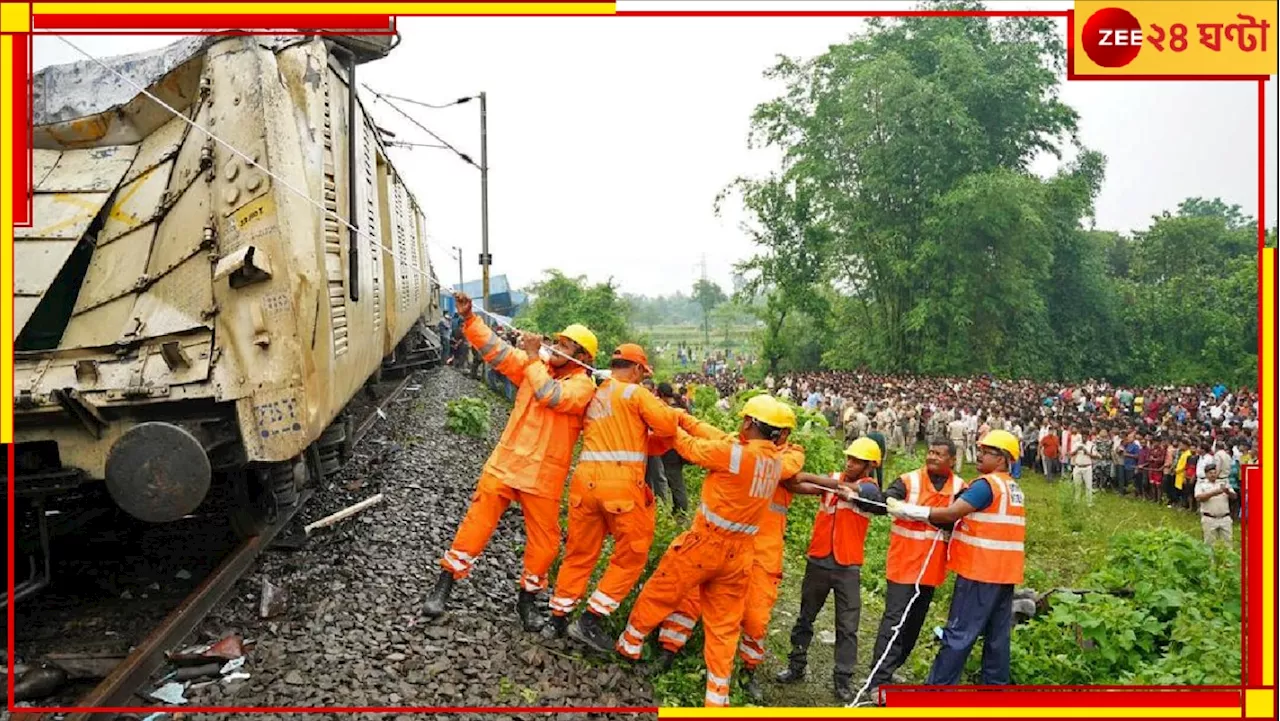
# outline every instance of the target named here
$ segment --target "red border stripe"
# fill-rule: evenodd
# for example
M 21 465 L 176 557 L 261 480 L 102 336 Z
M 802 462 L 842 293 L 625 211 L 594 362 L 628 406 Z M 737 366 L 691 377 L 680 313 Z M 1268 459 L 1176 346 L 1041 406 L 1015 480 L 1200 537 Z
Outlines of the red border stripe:
M 221 29 L 229 26 L 248 24 L 257 30 L 289 29 L 318 29 L 375 30 L 390 31 L 393 27 L 391 19 L 388 15 L 321 14 L 299 15 L 276 14 L 248 15 L 197 14 L 187 15 L 132 14 L 128 15 L 64 15 L 33 15 L 33 27 L 42 30 L 110 30 L 114 29 L 173 30 Z
M 32 180 L 30 131 L 31 127 L 30 100 L 30 34 L 12 34 L 13 59 L 12 68 L 13 98 L 12 139 L 13 177 L 12 184 L 13 218 L 15 226 L 29 226 L 32 221 L 31 200 Z
M 1243 703 L 1243 692 L 1234 690 L 1206 691 L 1195 690 L 1177 691 L 1124 690 L 1090 691 L 1073 690 L 1065 691 L 1037 690 L 982 691 L 958 692 L 952 688 L 945 690 L 885 690 L 885 705 L 889 707 L 910 708 L 1018 707 L 1041 708 L 1069 706 L 1088 708 L 1239 708 Z
M 1242 489 L 1245 495 L 1242 505 L 1244 544 L 1244 562 L 1246 586 L 1242 610 L 1243 631 L 1247 639 L 1244 648 L 1245 686 L 1259 687 L 1263 685 L 1263 625 L 1261 616 L 1254 620 L 1252 610 L 1261 614 L 1265 612 L 1262 606 L 1264 597 L 1262 560 L 1264 552 L 1261 519 L 1261 466 L 1251 465 L 1242 470 Z

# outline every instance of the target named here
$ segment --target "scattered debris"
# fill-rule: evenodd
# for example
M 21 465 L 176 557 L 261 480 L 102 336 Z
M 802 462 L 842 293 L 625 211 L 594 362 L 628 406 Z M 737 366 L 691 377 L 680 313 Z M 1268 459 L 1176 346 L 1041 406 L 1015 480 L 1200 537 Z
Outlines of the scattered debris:
M 205 644 L 189 647 L 178 652 L 168 654 L 169 660 L 176 665 L 197 665 L 215 660 L 230 660 L 241 657 L 245 654 L 245 644 L 239 634 L 231 634 L 212 644 Z
M 170 682 L 149 694 L 150 697 L 171 704 L 186 704 L 187 700 L 184 695 L 185 688 L 184 684 L 175 682 Z
M 68 679 L 65 671 L 53 665 L 42 663 L 28 669 L 26 673 L 15 679 L 13 690 L 13 701 L 17 702 L 43 698 L 50 696 L 66 683 Z M 7 683 L 5 690 L 7 694 Z
M 828 630 L 824 630 L 819 633 L 819 639 L 822 644 L 827 645 L 834 645 L 836 641 L 836 635 L 834 631 Z
M 380 493 L 324 518 L 307 525 L 304 530 L 309 536 L 314 530 L 332 525 L 369 507 L 382 501 L 384 496 Z
M 67 674 L 68 680 L 93 680 L 106 678 L 124 658 L 124 656 L 111 654 L 49 654 L 43 658 L 48 663 L 61 669 Z
M 173 674 L 173 678 L 178 681 L 184 681 L 191 680 L 219 675 L 221 664 L 215 662 L 196 666 L 187 666 L 179 669 Z
M 175 577 L 180 580 L 188 580 L 192 578 L 192 574 L 185 569 L 182 569 L 177 572 Z
M 268 579 L 262 578 L 259 609 L 259 617 L 265 619 L 279 614 L 284 610 L 287 602 L 287 595 L 284 589 L 271 583 Z

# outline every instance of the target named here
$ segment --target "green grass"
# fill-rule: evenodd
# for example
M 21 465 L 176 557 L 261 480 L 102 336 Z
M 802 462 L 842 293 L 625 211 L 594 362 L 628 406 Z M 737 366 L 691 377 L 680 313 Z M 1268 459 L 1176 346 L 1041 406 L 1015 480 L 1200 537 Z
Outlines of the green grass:
M 1096 491 L 1092 509 L 1073 499 L 1069 480 L 1048 481 L 1042 475 L 1024 472 L 1021 483 L 1027 499 L 1027 566 L 1025 586 L 1043 592 L 1053 588 L 1075 587 L 1105 559 L 1109 537 L 1117 532 L 1162 527 L 1174 528 L 1199 538 L 1199 518 L 1187 511 L 1166 509 L 1164 505 Z M 815 639 L 810 648 L 808 673 L 805 682 L 785 686 L 772 681 L 774 674 L 785 666 L 790 647 L 789 637 L 798 609 L 806 552 L 817 507 L 816 497 L 797 497 L 788 518 L 783 584 L 772 616 L 767 644 L 768 655 L 760 671 L 766 706 L 838 706 L 831 687 L 834 647 L 818 640 L 823 631 L 834 632 L 834 597 L 829 597 L 815 624 Z M 874 521 L 866 541 L 855 692 L 863 684 L 875 660 L 871 656 L 884 604 L 884 572 L 890 520 L 881 516 Z M 701 645 L 695 638 L 670 673 L 655 680 L 655 696 L 667 705 L 700 705 L 702 696 Z M 953 583 L 950 578 L 936 593 L 918 646 L 897 674 L 901 683 L 923 682 L 936 650 L 931 629 L 945 624 Z M 886 482 L 923 464 L 922 447 L 910 454 L 890 453 L 885 476 Z M 701 470 L 687 467 L 691 497 L 700 486 Z M 747 701 L 735 685 L 733 705 L 746 705 Z M 968 479 L 976 474 L 974 466 L 966 465 L 960 474 Z M 975 665 L 980 657 L 980 645 L 969 661 Z M 659 538 L 655 543 L 655 552 L 661 548 Z

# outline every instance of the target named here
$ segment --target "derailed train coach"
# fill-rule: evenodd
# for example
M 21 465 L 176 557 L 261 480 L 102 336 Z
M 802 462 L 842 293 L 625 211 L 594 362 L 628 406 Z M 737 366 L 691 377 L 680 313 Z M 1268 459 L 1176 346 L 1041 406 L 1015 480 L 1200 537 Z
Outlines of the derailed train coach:
M 33 225 L 15 230 L 15 499 L 38 516 L 39 551 L 33 551 L 28 589 L 47 581 L 33 553 L 49 554 L 43 509 L 53 498 L 97 497 L 145 522 L 167 523 L 191 514 L 218 490 L 240 534 L 254 534 L 276 513 L 296 503 L 304 486 L 339 470 L 350 445 L 351 421 L 343 411 L 366 383 L 384 370 L 439 362 L 439 288 L 428 255 L 424 214 L 387 158 L 379 130 L 363 111 L 355 92 L 358 65 L 384 57 L 399 37 L 337 36 L 194 36 L 153 52 L 44 68 L 34 79 Z

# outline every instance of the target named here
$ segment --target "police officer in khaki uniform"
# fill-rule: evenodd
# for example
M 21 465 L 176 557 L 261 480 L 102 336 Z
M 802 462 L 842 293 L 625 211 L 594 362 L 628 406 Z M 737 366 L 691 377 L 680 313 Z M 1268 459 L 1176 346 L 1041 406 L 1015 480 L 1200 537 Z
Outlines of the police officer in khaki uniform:
M 1238 496 L 1229 484 L 1220 479 L 1219 472 L 1216 463 L 1211 462 L 1205 466 L 1205 478 L 1196 483 L 1194 491 L 1202 516 L 1202 526 L 1204 542 L 1210 545 L 1220 540 L 1230 544 L 1232 540 L 1232 525 L 1230 501 Z

